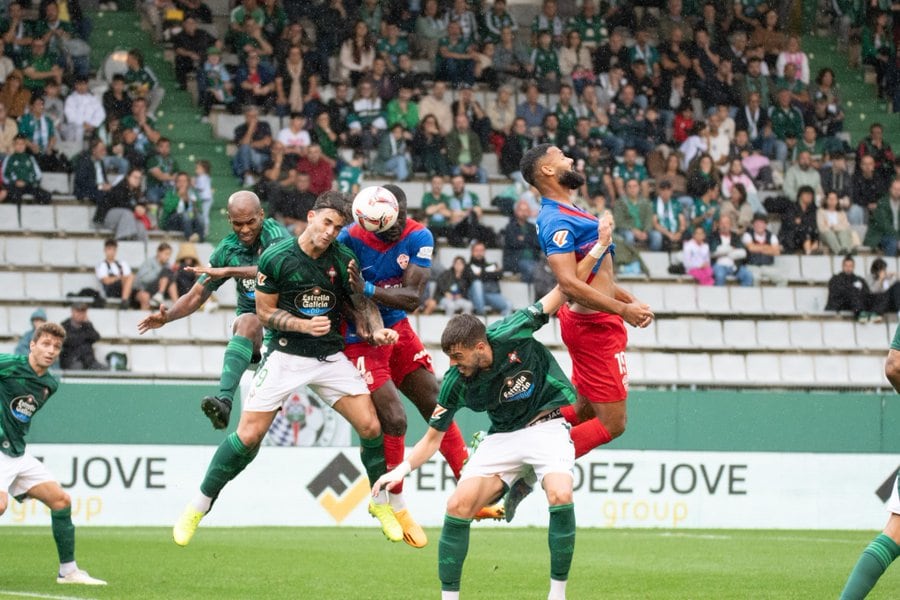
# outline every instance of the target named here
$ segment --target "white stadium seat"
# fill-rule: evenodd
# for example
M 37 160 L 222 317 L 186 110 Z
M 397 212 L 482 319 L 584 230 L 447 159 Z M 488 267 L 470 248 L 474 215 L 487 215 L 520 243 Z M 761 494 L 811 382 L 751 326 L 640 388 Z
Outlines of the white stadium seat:
M 650 325 L 644 328 L 633 328 L 627 325 L 628 343 L 628 349 L 639 348 L 646 349 L 658 347 L 656 332 L 659 321 L 652 321 Z
M 668 273 L 670 262 L 669 254 L 665 252 L 642 252 L 641 258 L 648 268 L 652 278 L 657 279 L 675 279 L 676 277 Z
M 189 316 L 186 321 L 189 323 L 191 338 L 204 341 L 217 341 L 224 342 L 229 336 L 226 330 L 226 320 L 224 311 L 217 311 L 215 312 L 197 312 Z
M 781 369 L 781 377 L 783 382 L 805 384 L 810 384 L 816 381 L 816 376 L 813 358 L 811 355 L 805 354 L 796 355 L 792 354 L 785 354 L 780 357 Z
M 224 355 L 226 348 L 225 344 L 209 344 L 201 346 L 201 350 L 203 373 L 208 376 L 217 376 L 221 373 L 222 369 Z
M 819 350 L 824 348 L 821 327 L 819 321 L 812 321 L 794 320 L 790 322 L 790 337 L 791 345 L 795 348 L 802 349 Z
M 669 286 L 664 284 L 650 283 L 634 283 L 626 285 L 626 288 L 640 301 L 650 306 L 651 310 L 658 312 L 664 310 L 664 292 Z
M 797 312 L 801 314 L 814 314 L 823 312 L 826 305 L 827 297 L 827 288 L 821 287 L 799 287 L 794 289 Z
M 533 293 L 529 284 L 522 282 L 501 280 L 500 285 L 501 293 L 510 304 L 513 309 L 517 309 L 525 307 L 531 304 L 533 299 Z
M 847 361 L 846 356 L 824 355 L 817 355 L 814 357 L 815 367 L 815 382 L 821 384 L 846 384 L 849 380 Z
M 0 307 L 0 335 L 6 336 L 7 335 L 20 335 L 30 328 L 30 323 L 26 322 L 24 324 L 20 332 L 16 323 L 12 327 L 9 321 L 9 313 L 5 307 Z
M 180 340 L 189 340 L 193 339 L 191 335 L 188 319 L 184 318 L 169 322 L 162 328 L 155 330 L 156 336 L 161 339 Z M 143 313 L 145 317 L 147 313 Z
M 872 385 L 890 387 L 890 384 L 884 376 L 884 356 L 849 355 L 847 358 L 849 378 L 850 382 L 862 385 Z
M 800 266 L 799 256 L 795 255 L 781 255 L 775 257 L 775 267 L 781 270 L 789 281 L 801 281 L 805 278 L 803 278 Z
M 827 283 L 834 273 L 832 269 L 831 257 L 810 255 L 800 257 L 800 261 L 803 279 L 818 283 Z
M 165 347 L 165 362 L 168 373 L 195 375 L 200 375 L 204 373 L 202 352 L 199 346 L 185 345 L 169 345 Z
M 72 267 L 79 266 L 77 254 L 77 244 L 75 240 L 68 238 L 62 238 L 58 239 L 44 239 L 41 248 L 41 259 L 44 264 L 56 267 Z
M 19 219 L 18 207 L 14 204 L 0 204 L 0 231 L 9 232 L 20 232 L 21 230 Z
M 140 241 L 119 241 L 116 255 L 118 259 L 125 262 L 136 272 L 147 256 L 155 256 L 156 247 L 154 244 L 152 252 L 148 252 L 147 243 Z M 98 263 L 102 259 L 102 255 L 97 260 Z M 173 250 L 173 259 L 176 254 Z
M 639 352 L 628 352 L 626 355 L 626 367 L 630 384 L 641 383 L 647 379 L 644 372 L 644 365 L 643 354 Z
M 89 310 L 88 317 L 97 331 L 103 339 L 114 338 L 119 337 L 118 320 L 118 314 L 119 310 L 110 308 L 106 309 L 96 309 L 94 308 Z
M 423 343 L 427 346 L 433 346 L 440 347 L 440 339 L 443 331 L 450 317 L 443 314 L 433 314 L 431 315 L 419 315 L 416 330 Z
M 41 264 L 41 239 L 34 237 L 9 237 L 5 239 L 5 259 L 8 264 L 15 266 L 37 266 Z
M 724 286 L 697 286 L 696 292 L 697 306 L 701 313 L 716 314 L 731 314 L 731 309 L 729 295 L 729 289 Z
M 713 375 L 710 363 L 710 356 L 705 353 L 680 353 L 677 357 L 680 383 L 708 383 L 713 381 Z
M 780 382 L 780 371 L 779 358 L 777 354 L 755 353 L 746 355 L 746 360 L 747 378 L 749 382 L 774 384 Z
M 891 339 L 891 333 L 884 323 L 873 323 L 863 324 L 857 323 L 855 328 L 857 344 L 860 349 L 881 351 L 889 347 Z
M 41 175 L 40 187 L 45 190 L 55 194 L 68 195 L 72 193 L 72 189 L 70 182 L 69 175 L 62 172 L 46 172 Z
M 732 348 L 743 348 L 756 349 L 758 345 L 756 326 L 754 321 L 746 320 L 725 320 L 723 323 L 723 335 L 725 346 Z
M 763 308 L 760 287 L 730 287 L 730 305 L 733 313 L 742 314 L 759 314 L 765 312 Z
M 664 298 L 664 304 L 667 311 L 682 314 L 689 314 L 697 312 L 697 301 L 696 290 L 698 286 L 694 284 L 687 284 L 685 285 L 671 285 L 666 287 Z
M 101 239 L 94 238 L 90 239 L 81 239 L 77 241 L 77 256 L 79 264 L 93 268 L 104 259 L 103 247 L 104 241 Z
M 57 205 L 55 209 L 56 223 L 59 230 L 64 232 L 85 233 L 94 231 L 93 220 L 94 207 L 78 205 Z
M 138 323 L 146 317 L 148 313 L 143 311 L 127 310 L 118 310 L 118 329 L 121 336 L 126 338 L 141 339 L 159 339 L 165 337 L 160 333 L 161 329 L 150 330 L 142 335 L 138 333 Z M 162 330 L 177 322 L 166 324 Z
M 166 362 L 166 356 L 162 347 L 154 344 L 133 344 L 130 346 L 129 359 L 129 366 L 132 371 L 139 374 L 152 374 L 161 375 L 167 373 Z
M 760 348 L 773 349 L 788 349 L 792 347 L 789 332 L 789 321 L 757 321 L 757 343 Z
M 796 311 L 794 293 L 793 289 L 786 287 L 761 287 L 762 295 L 762 302 L 764 310 L 771 313 L 793 315 Z
M 660 348 L 688 348 L 692 347 L 691 341 L 690 322 L 685 319 L 665 319 L 657 321 L 657 342 Z
M 548 323 L 533 333 L 533 337 L 544 345 L 552 348 L 557 347 L 562 345 L 560 334 L 558 328 L 558 320 L 555 318 L 551 318 Z
M 438 349 L 428 349 L 432 359 L 432 366 L 436 376 L 440 381 L 444 375 L 450 367 L 449 357 Z M 556 357 L 558 353 L 554 353 L 554 357 Z M 570 373 L 570 370 L 565 372 Z
M 214 293 L 216 299 L 219 305 L 227 309 L 237 306 L 237 297 L 236 284 L 232 279 L 222 284 Z
M 676 354 L 672 353 L 643 353 L 645 381 L 655 383 L 665 384 L 678 382 L 678 368 Z
M 31 231 L 40 232 L 51 232 L 56 230 L 54 210 L 53 206 L 49 205 L 22 205 L 20 216 L 21 229 L 27 232 Z
M 694 348 L 713 349 L 719 349 L 725 347 L 723 336 L 723 330 L 721 321 L 714 319 L 688 319 L 688 325 L 690 333 L 691 344 Z
M 715 353 L 711 355 L 712 365 L 712 370 L 713 380 L 718 383 L 743 383 L 747 381 L 746 362 L 744 355 L 735 354 Z
M 857 344 L 854 324 L 853 322 L 844 320 L 845 321 L 822 321 L 823 346 L 827 349 L 846 349 L 848 350 L 857 348 Z
M 24 275 L 25 279 L 25 298 L 32 300 L 60 300 L 63 296 L 61 288 L 60 275 L 57 273 L 26 272 Z

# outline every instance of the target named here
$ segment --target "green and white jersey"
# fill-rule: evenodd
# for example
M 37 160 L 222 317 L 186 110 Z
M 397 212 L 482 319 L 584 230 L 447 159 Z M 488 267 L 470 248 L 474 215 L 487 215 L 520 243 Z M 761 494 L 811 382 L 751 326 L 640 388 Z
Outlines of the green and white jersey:
M 35 158 L 31 155 L 27 153 L 15 153 L 6 156 L 3 160 L 2 165 L 2 177 L 4 182 L 7 186 L 11 186 L 17 181 L 24 181 L 29 184 L 36 184 L 40 181 L 42 174 Z
M 487 338 L 493 353 L 493 362 L 490 368 L 483 370 L 470 378 L 463 377 L 454 365 L 445 374 L 435 409 L 428 425 L 438 430 L 446 431 L 458 409 L 465 407 L 477 412 L 487 412 L 491 423 L 490 433 L 510 432 L 522 429 L 543 411 L 573 403 L 576 398 L 574 388 L 547 348 L 532 337 L 532 333 L 548 322 L 549 316 L 544 313 L 540 302 L 510 314 L 509 316 L 487 328 Z
M 217 268 L 255 266 L 264 250 L 274 243 L 291 237 L 290 233 L 279 223 L 270 217 L 263 221 L 263 225 L 259 236 L 256 242 L 249 246 L 244 245 L 235 233 L 231 233 L 219 243 L 212 253 L 210 260 L 210 266 Z M 240 278 L 234 277 L 237 290 L 237 315 L 256 312 L 255 299 L 256 278 Z M 212 279 L 204 274 L 197 281 L 212 291 L 216 290 L 228 280 L 228 278 Z
M 348 164 L 341 169 L 338 176 L 338 187 L 339 191 L 345 194 L 351 193 L 355 185 L 362 186 L 362 169 Z
M 318 258 L 312 258 L 300 248 L 298 238 L 289 238 L 276 243 L 264 251 L 259 260 L 256 290 L 268 294 L 278 294 L 277 308 L 284 310 L 301 319 L 309 319 L 316 316 L 327 316 L 331 322 L 331 329 L 326 335 L 317 337 L 302 333 L 274 331 L 267 345 L 269 351 L 278 351 L 306 357 L 325 357 L 340 351 L 344 348 L 344 337 L 342 333 L 343 314 L 348 306 L 351 291 L 347 269 L 350 261 L 356 259 L 355 254 L 346 246 L 335 240 Z
M 20 356 L 8 354 L 0 354 L 0 423 L 0 452 L 11 457 L 18 457 L 24 454 L 26 444 L 24 439 L 28 432 L 33 418 L 59 386 L 58 380 L 48 372 L 40 376 L 33 370 L 28 361 L 28 356 Z

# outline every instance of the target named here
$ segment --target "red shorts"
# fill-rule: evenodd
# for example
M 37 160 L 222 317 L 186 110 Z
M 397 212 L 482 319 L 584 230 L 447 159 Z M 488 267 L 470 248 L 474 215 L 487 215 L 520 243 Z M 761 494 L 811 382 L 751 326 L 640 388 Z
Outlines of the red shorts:
M 572 312 L 567 305 L 563 305 L 557 313 L 562 339 L 568 349 L 572 362 L 572 381 L 578 393 L 593 403 L 617 402 L 627 399 L 628 377 L 625 359 L 625 350 L 627 343 L 627 334 L 621 316 L 601 312 L 585 314 Z
M 394 324 L 391 328 L 399 333 L 399 339 L 396 344 L 383 346 L 373 346 L 365 342 L 349 344 L 344 348 L 344 353 L 357 368 L 365 381 L 370 391 L 374 391 L 391 379 L 398 388 L 407 375 L 419 368 L 424 368 L 433 373 L 432 359 L 406 318 Z

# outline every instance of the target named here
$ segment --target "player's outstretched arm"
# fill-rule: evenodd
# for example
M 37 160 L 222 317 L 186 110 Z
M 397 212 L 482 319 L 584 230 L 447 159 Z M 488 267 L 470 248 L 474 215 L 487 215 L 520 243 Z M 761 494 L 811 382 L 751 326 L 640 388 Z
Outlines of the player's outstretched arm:
M 302 333 L 317 337 L 327 334 L 331 329 L 331 320 L 326 316 L 316 316 L 309 319 L 298 318 L 287 311 L 277 307 L 279 295 L 263 293 L 257 287 L 256 294 L 256 308 L 257 316 L 264 327 L 277 331 Z
M 255 279 L 259 270 L 256 265 L 250 265 L 248 266 L 220 267 L 205 266 L 189 267 L 185 267 L 186 271 L 201 275 L 205 275 L 211 279 L 224 279 L 228 278 Z
M 376 287 L 372 288 L 372 299 L 382 305 L 403 310 L 409 312 L 413 312 L 418 308 L 421 296 L 424 292 L 431 270 L 414 264 L 409 264 L 404 272 L 403 285 L 389 288 Z M 356 264 L 352 263 L 349 268 L 350 278 L 350 284 L 354 292 L 361 294 L 365 291 L 365 281 Z
M 356 291 L 352 283 L 350 283 L 350 304 L 349 311 L 355 324 L 358 336 L 374 345 L 379 345 L 375 339 L 374 335 L 384 329 L 384 323 L 377 305 L 371 298 L 371 294 L 366 294 L 364 290 Z M 349 280 L 352 282 L 354 270 L 359 271 L 355 261 L 350 261 L 348 265 Z
M 444 432 L 438 430 L 433 427 L 429 427 L 425 434 L 407 455 L 404 461 L 399 465 L 379 478 L 373 486 L 372 492 L 375 496 L 383 487 L 390 491 L 408 474 L 426 462 L 437 452 L 444 437 Z
M 158 311 L 149 315 L 138 323 L 138 332 L 142 334 L 152 329 L 156 329 L 171 321 L 177 320 L 193 313 L 209 299 L 212 291 L 198 282 L 184 295 L 179 298 L 169 310 L 163 304 Z

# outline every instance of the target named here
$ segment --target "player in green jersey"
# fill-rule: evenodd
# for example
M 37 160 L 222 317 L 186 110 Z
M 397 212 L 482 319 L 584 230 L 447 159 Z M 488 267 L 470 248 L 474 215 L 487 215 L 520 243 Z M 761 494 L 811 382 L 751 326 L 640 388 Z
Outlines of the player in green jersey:
M 887 506 L 890 516 L 881 534 L 872 541 L 863 552 L 849 577 L 839 600 L 860 600 L 866 597 L 881 576 L 900 554 L 900 474 L 898 474 Z M 900 393 L 900 326 L 897 327 L 893 338 L 885 365 L 885 376 L 896 391 Z
M 263 339 L 263 327 L 256 316 L 255 287 L 258 260 L 263 251 L 274 243 L 291 236 L 275 219 L 266 219 L 257 194 L 247 191 L 238 191 L 228 199 L 227 210 L 233 232 L 221 241 L 212 254 L 209 267 L 192 268 L 201 275 L 189 292 L 177 300 L 171 308 L 161 306 L 159 311 L 148 316 L 137 325 L 140 333 L 159 328 L 167 323 L 190 315 L 206 302 L 212 293 L 232 277 L 237 285 L 237 317 L 232 326 L 233 336 L 226 347 L 218 395 L 204 397 L 200 406 L 217 430 L 226 428 L 229 422 L 234 395 L 243 373 L 260 351 Z
M 41 461 L 27 453 L 25 439 L 34 416 L 57 390 L 60 382 L 48 371 L 61 352 L 66 331 L 58 324 L 49 322 L 36 327 L 27 356 L 0 354 L 0 516 L 7 510 L 10 495 L 19 500 L 30 497 L 40 501 L 50 509 L 53 536 L 56 544 L 60 562 L 57 583 L 64 584 L 106 585 L 105 581 L 91 577 L 87 572 L 78 568 L 75 559 L 75 528 L 71 519 L 71 499 Z
M 226 484 L 240 473 L 255 457 L 265 434 L 286 400 L 298 386 L 307 385 L 353 426 L 360 438 L 362 462 L 371 482 L 386 472 L 382 431 L 366 383 L 343 352 L 344 342 L 342 331 L 345 312 L 352 313 L 359 337 L 375 345 L 394 344 L 398 338 L 397 332 L 383 327 L 380 313 L 375 303 L 362 294 L 354 293 L 349 281 L 351 265 L 357 260 L 351 250 L 335 240 L 345 223 L 350 221 L 350 205 L 342 193 L 329 191 L 320 195 L 308 216 L 308 226 L 298 238 L 285 239 L 269 247 L 260 258 L 256 290 L 256 305 L 258 318 L 274 334 L 268 339 L 266 358 L 257 371 L 250 392 L 245 400 L 237 430 L 224 440 L 214 456 L 196 497 L 187 507 L 172 531 L 175 542 L 183 546 L 189 542 L 203 517 Z M 403 530 L 393 513 L 390 503 L 370 501 L 369 512 L 381 522 L 384 534 L 393 542 L 403 540 Z

